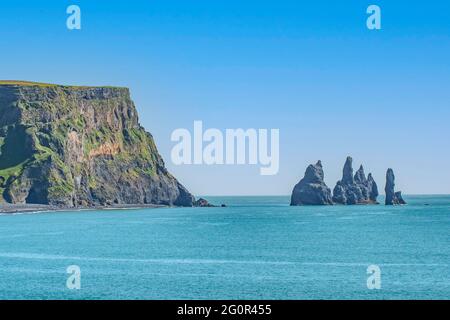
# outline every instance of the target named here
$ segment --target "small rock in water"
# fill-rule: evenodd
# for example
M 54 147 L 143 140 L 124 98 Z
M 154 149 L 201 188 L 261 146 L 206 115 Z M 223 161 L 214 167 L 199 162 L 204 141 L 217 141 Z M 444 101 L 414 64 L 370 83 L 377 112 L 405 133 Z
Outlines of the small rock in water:
M 207 200 L 203 198 L 200 198 L 194 202 L 194 207 L 215 207 L 215 205 L 210 204 Z

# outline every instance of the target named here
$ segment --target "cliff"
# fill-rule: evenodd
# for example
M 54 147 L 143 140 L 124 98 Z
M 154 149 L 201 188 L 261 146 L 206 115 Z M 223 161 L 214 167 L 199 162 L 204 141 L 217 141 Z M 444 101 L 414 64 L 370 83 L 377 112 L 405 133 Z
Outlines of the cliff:
M 194 198 L 167 170 L 162 159 L 157 150 L 152 136 L 139 125 L 137 112 L 127 88 L 109 87 L 83 87 L 65 86 L 20 82 L 4 82 L 0 83 L 0 202 L 19 204 L 29 203 L 46 204 L 68 207 L 131 204 L 152 204 L 186 206 L 192 206 Z

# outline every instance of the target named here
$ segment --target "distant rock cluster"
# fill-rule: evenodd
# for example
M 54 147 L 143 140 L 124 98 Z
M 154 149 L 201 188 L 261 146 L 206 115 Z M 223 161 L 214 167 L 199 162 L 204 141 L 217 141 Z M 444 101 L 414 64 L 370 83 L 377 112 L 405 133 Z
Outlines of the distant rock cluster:
M 324 174 L 322 164 L 320 160 L 314 165 L 309 165 L 306 170 L 304 177 L 294 188 L 291 197 L 291 206 L 304 205 L 331 205 L 335 204 L 352 205 L 359 204 L 363 205 L 372 204 L 379 204 L 377 198 L 379 195 L 378 187 L 371 173 L 366 177 L 362 164 L 353 175 L 352 157 L 347 157 L 343 170 L 343 174 L 342 179 L 337 182 L 332 195 L 331 191 L 324 182 Z M 394 184 L 395 177 L 392 169 L 388 169 L 386 177 L 386 185 L 385 189 L 386 195 L 386 205 L 394 205 L 407 204 L 402 198 L 401 192 L 394 192 Z
M 378 188 L 376 183 L 372 177 L 370 172 L 367 178 L 366 178 L 362 164 L 354 176 L 352 164 L 353 160 L 351 157 L 347 157 L 343 170 L 343 175 L 342 180 L 338 181 L 333 191 L 333 202 L 339 204 L 344 204 L 348 205 L 357 204 L 377 204 Z

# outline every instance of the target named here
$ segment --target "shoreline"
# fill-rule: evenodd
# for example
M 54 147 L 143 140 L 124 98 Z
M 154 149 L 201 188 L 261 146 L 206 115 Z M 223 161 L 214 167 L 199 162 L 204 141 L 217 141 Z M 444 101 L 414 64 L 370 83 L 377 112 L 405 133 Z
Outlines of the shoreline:
M 146 204 L 124 204 L 120 205 L 100 206 L 94 206 L 64 207 L 41 204 L 0 204 L 0 214 L 30 213 L 54 212 L 73 211 L 80 211 L 103 210 L 114 210 L 137 209 L 147 209 L 166 208 L 171 207 L 166 205 Z

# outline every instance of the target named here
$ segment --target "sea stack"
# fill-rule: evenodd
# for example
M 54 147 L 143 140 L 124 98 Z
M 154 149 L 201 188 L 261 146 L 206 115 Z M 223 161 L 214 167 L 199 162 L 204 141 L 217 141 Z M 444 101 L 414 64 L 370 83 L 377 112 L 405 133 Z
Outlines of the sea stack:
M 352 157 L 347 157 L 343 170 L 343 175 L 342 180 L 338 181 L 333 191 L 333 197 L 332 199 L 334 203 L 347 205 L 362 204 L 378 204 L 377 200 L 378 194 L 378 187 L 371 174 L 366 178 L 362 164 L 353 177 Z
M 367 180 L 368 193 L 369 199 L 372 203 L 378 203 L 377 200 L 377 198 L 379 195 L 378 187 L 376 183 L 373 178 L 371 173 L 369 173 Z
M 385 191 L 386 195 L 385 204 L 388 205 L 402 205 L 407 203 L 402 199 L 401 191 L 399 191 L 395 192 L 395 176 L 393 171 L 390 167 L 387 171 L 386 176 L 386 182 Z
M 333 205 L 331 194 L 331 190 L 327 186 L 324 181 L 324 174 L 321 161 L 320 160 L 314 165 L 309 165 L 306 170 L 304 177 L 294 188 L 291 197 L 291 206 L 306 205 Z
M 25 203 L 44 204 L 65 207 L 80 207 L 134 204 L 149 204 L 183 206 L 193 206 L 194 198 L 168 171 L 151 135 L 139 124 L 137 111 L 130 95 L 129 89 L 120 87 L 93 87 L 65 86 L 26 82 L 0 81 L 0 203 L 25 204 Z

